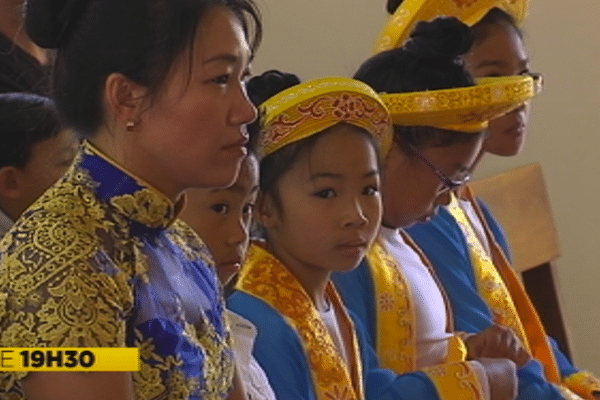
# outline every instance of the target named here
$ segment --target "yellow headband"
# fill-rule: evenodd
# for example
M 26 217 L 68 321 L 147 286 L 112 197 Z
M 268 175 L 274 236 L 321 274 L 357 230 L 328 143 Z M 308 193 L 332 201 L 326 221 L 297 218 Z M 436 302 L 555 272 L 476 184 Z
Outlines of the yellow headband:
M 457 18 L 471 27 L 487 14 L 494 7 L 500 8 L 512 16 L 518 24 L 522 24 L 527 15 L 529 0 L 404 0 L 391 17 L 377 39 L 374 49 L 375 53 L 400 47 L 413 29 L 417 21 L 428 21 L 441 16 L 448 16 Z
M 514 76 L 483 78 L 477 80 L 477 85 L 469 87 L 393 94 L 381 94 L 380 96 L 390 112 L 392 120 L 395 125 L 409 126 L 430 126 L 445 129 L 468 132 L 477 132 L 487 128 L 488 120 L 496 118 L 514 109 L 520 105 L 536 96 L 541 90 L 542 85 L 541 76 L 531 76 Z
M 287 145 L 313 135 L 341 122 L 348 123 L 365 129 L 373 135 L 381 150 L 382 155 L 386 155 L 391 146 L 392 137 L 391 120 L 386 108 L 377 94 L 367 85 L 354 79 L 339 77 L 329 77 L 315 80 L 294 86 L 272 97 L 260 106 L 263 123 L 260 146 L 258 150 L 259 159 L 276 151 Z

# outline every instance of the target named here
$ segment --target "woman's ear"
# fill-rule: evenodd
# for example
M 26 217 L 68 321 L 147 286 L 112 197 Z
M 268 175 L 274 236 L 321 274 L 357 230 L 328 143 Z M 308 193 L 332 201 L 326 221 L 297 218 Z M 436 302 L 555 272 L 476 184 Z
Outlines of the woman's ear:
M 121 73 L 112 73 L 106 78 L 104 97 L 109 110 L 115 119 L 122 122 L 126 125 L 131 122 L 136 123 L 139 121 L 141 112 L 143 111 L 146 97 L 148 90 L 144 87 L 135 83 Z
M 257 196 L 256 202 L 256 206 L 253 212 L 253 218 L 258 224 L 267 229 L 272 229 L 277 226 L 278 216 L 278 210 L 272 196 L 263 192 L 259 192 Z
M 19 170 L 16 166 L 5 166 L 0 169 L 0 197 L 13 200 L 20 198 L 22 195 L 22 188 Z

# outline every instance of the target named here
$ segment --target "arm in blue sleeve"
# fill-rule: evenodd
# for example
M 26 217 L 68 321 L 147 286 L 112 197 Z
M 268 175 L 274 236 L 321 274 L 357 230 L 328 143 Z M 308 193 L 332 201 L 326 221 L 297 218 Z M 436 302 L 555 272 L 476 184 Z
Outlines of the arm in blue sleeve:
M 517 376 L 519 381 L 518 386 L 518 395 L 517 400 L 529 400 L 533 399 L 548 400 L 557 400 L 562 399 L 562 397 L 558 390 L 550 383 L 545 379 L 542 365 L 537 360 L 533 359 L 517 370 Z
M 229 299 L 227 303 L 229 309 L 247 319 L 254 324 L 257 330 L 257 334 L 254 344 L 253 355 L 266 374 L 277 399 L 302 400 L 317 400 L 313 385 L 312 378 L 304 350 L 295 332 L 276 311 L 259 299 L 240 292 L 235 292 Z

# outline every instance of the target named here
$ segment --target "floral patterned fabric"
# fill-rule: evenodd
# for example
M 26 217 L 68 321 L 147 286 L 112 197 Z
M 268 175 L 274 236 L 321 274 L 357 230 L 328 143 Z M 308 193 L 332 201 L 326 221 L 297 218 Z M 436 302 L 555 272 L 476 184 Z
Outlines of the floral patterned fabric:
M 0 347 L 136 347 L 140 348 L 141 370 L 132 374 L 137 399 L 220 399 L 226 397 L 231 387 L 234 369 L 221 291 L 210 256 L 205 246 L 188 226 L 176 219 L 178 206 L 144 182 L 132 176 L 102 155 L 88 143 L 84 143 L 74 164 L 64 177 L 29 208 L 0 242 Z M 0 397 L 22 398 L 20 380 L 26 373 L 2 372 L 0 376 Z

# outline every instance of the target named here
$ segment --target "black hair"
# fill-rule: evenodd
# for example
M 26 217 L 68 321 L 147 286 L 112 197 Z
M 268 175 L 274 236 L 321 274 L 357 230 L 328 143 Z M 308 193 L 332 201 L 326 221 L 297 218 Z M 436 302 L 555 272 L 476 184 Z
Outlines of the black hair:
M 520 39 L 523 39 L 523 33 L 512 16 L 500 8 L 495 7 L 486 13 L 486 15 L 471 27 L 474 39 L 474 44 L 477 44 L 485 40 L 491 33 L 492 28 L 499 25 L 504 25 L 515 30 Z
M 247 95 L 254 106 L 258 108 L 261 104 L 276 94 L 291 87 L 301 83 L 301 79 L 297 75 L 280 71 L 275 69 L 264 71 L 261 75 L 253 76 L 246 84 Z M 247 129 L 249 136 L 249 148 L 256 153 L 258 145 L 261 127 L 261 117 L 260 113 L 257 118 L 252 123 L 247 125 Z
M 0 97 L 0 136 L 3 144 L 0 148 L 0 167 L 11 166 L 22 168 L 26 166 L 30 158 L 33 146 L 37 143 L 57 136 L 62 129 L 54 103 L 48 98 L 28 93 L 2 93 Z
M 419 21 L 409 38 L 402 47 L 379 53 L 363 63 L 353 77 L 364 82 L 378 92 L 393 93 L 400 93 L 474 86 L 473 79 L 463 66 L 462 57 L 470 48 L 473 42 L 473 36 L 469 27 L 453 17 L 441 17 L 429 22 Z M 420 148 L 429 147 L 449 146 L 455 143 L 476 141 L 481 135 L 424 126 L 404 126 L 394 125 L 394 141 L 403 148 L 410 145 Z
M 254 52 L 260 41 L 262 33 L 260 14 L 252 0 L 27 0 L 26 23 L 27 32 L 33 41 L 42 47 L 57 49 L 53 73 L 52 91 L 59 111 L 66 121 L 82 134 L 89 136 L 101 125 L 103 116 L 102 103 L 102 92 L 106 78 L 112 73 L 121 73 L 136 83 L 149 89 L 150 94 L 155 93 L 164 81 L 172 65 L 193 43 L 197 29 L 206 13 L 214 6 L 226 7 L 238 17 Z

